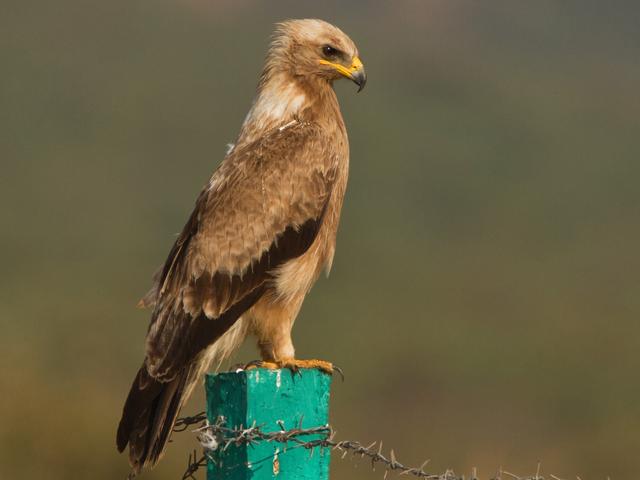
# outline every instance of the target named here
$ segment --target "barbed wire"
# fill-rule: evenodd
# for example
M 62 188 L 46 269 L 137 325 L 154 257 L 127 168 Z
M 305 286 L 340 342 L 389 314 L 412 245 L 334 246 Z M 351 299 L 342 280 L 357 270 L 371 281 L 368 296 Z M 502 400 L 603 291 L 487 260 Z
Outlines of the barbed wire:
M 384 467 L 384 479 L 392 472 L 428 480 L 467 480 L 464 475 L 458 476 L 451 469 L 439 474 L 429 473 L 424 470 L 430 460 L 426 460 L 418 467 L 407 466 L 397 460 L 394 450 L 390 449 L 388 456 L 383 453 L 383 442 L 373 442 L 366 446 L 360 442 L 351 440 L 334 441 L 336 431 L 329 425 L 310 428 L 302 428 L 302 419 L 296 428 L 286 430 L 283 421 L 278 422 L 281 431 L 264 432 L 260 426 L 255 424 L 246 428 L 241 426 L 237 428 L 226 427 L 224 418 L 220 417 L 215 424 L 209 424 L 205 412 L 195 415 L 178 419 L 173 432 L 182 432 L 195 425 L 199 426 L 192 431 L 198 433 L 198 439 L 203 448 L 203 453 L 198 455 L 196 449 L 189 455 L 188 464 L 181 480 L 196 479 L 195 475 L 201 468 L 205 468 L 208 460 L 212 460 L 210 453 L 217 450 L 225 451 L 231 446 L 252 445 L 263 441 L 287 444 L 293 443 L 295 447 L 304 448 L 312 451 L 316 448 L 328 448 L 342 453 L 341 458 L 351 455 L 353 457 L 367 458 L 375 472 L 376 465 Z M 542 466 L 538 463 L 535 475 L 520 476 L 500 468 L 490 480 L 545 480 L 540 471 Z M 479 480 L 475 468 L 468 480 Z M 553 480 L 564 480 L 550 473 L 549 478 Z M 312 435 L 316 437 L 309 440 L 301 439 Z

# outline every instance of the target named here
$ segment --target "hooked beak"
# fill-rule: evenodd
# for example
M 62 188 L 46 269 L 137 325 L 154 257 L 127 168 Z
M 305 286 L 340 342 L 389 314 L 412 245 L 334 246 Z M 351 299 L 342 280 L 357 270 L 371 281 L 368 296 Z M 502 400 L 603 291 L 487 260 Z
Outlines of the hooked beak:
M 348 78 L 358 85 L 358 93 L 364 88 L 367 79 L 363 64 L 357 56 L 353 58 L 352 63 L 348 68 L 338 63 L 330 62 L 326 60 L 320 60 L 320 64 L 328 65 L 332 67 L 344 76 Z

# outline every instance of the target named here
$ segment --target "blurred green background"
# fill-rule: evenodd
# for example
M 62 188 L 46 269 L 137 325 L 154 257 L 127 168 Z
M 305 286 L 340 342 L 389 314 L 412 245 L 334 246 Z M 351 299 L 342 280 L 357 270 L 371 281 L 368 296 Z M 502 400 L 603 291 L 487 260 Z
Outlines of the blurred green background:
M 0 10 L 0 216 L 2 220 L 0 296 L 0 478 L 123 478 L 128 470 L 126 457 L 116 454 L 114 436 L 124 398 L 142 357 L 148 313 L 134 308 L 190 212 L 198 192 L 234 138 L 251 101 L 273 23 L 284 18 L 320 17 L 339 25 L 357 42 L 369 76 L 368 86 L 359 96 L 347 81 L 337 86 L 351 141 L 351 176 L 332 276 L 319 282 L 306 302 L 294 332 L 299 356 L 327 358 L 344 368 L 348 380 L 333 387 L 332 421 L 341 439 L 382 440 L 406 463 L 419 464 L 427 457 L 435 473 L 449 467 L 467 475 L 474 465 L 485 479 L 501 466 L 517 473 L 532 473 L 540 460 L 544 471 L 571 478 L 632 478 L 640 468 L 640 254 L 640 28 L 638 2 L 397 1 L 393 2 L 144 1 L 3 0 Z M 161 464 L 143 478 L 180 479 L 195 438 L 178 434 Z M 335 456 L 333 479 L 380 479 L 383 473 Z M 195 413 L 205 404 L 199 390 L 186 410 Z M 234 361 L 254 359 L 254 345 L 247 345 Z

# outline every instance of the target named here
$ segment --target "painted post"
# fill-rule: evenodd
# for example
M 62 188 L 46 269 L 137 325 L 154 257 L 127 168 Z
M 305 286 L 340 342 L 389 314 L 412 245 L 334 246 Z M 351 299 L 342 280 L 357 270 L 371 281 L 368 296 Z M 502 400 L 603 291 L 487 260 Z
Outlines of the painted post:
M 233 372 L 207 375 L 205 381 L 208 421 L 213 424 L 222 416 L 226 426 L 232 428 L 252 426 L 255 422 L 263 432 L 281 431 L 280 420 L 286 430 L 299 427 L 302 418 L 302 429 L 328 425 L 328 417 L 331 376 L 315 369 L 304 369 L 295 374 L 288 370 L 274 370 L 257 368 Z M 207 466 L 207 480 L 329 480 L 330 449 L 317 447 L 313 452 L 290 443 L 286 444 L 262 441 L 252 445 L 230 445 L 224 452 L 220 449 L 213 451 Z M 319 436 L 309 435 L 305 440 L 313 440 Z

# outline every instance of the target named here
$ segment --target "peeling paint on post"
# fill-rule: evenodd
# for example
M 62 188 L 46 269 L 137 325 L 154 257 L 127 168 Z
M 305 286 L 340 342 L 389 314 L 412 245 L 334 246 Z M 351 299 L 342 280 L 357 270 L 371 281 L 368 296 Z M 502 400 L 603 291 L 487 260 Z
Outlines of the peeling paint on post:
M 328 424 L 328 416 L 331 376 L 314 369 L 303 369 L 297 375 L 287 370 L 252 369 L 228 373 L 206 375 L 207 415 L 210 423 L 215 423 L 219 417 L 223 416 L 228 427 L 250 426 L 255 422 L 265 432 L 282 430 L 277 422 L 282 421 L 286 429 L 297 428 L 302 418 L 302 428 L 311 428 Z M 227 450 L 213 452 L 207 466 L 207 480 L 327 480 L 329 476 L 330 449 L 317 447 L 313 453 L 290 442 L 286 445 L 274 442 L 260 442 L 254 445 L 229 446 Z M 312 440 L 318 436 L 310 435 L 301 440 Z

